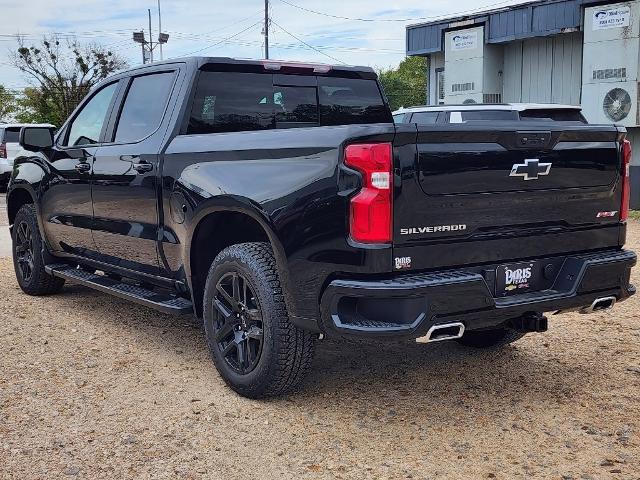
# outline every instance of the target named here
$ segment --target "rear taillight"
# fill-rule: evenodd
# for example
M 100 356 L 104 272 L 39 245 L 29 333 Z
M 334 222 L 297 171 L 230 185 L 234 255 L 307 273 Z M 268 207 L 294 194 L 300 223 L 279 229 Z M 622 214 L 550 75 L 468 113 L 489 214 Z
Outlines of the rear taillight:
M 631 144 L 629 140 L 625 139 L 622 144 L 621 152 L 622 154 L 622 169 L 621 173 L 622 179 L 622 197 L 620 213 L 620 220 L 624 221 L 628 220 L 630 197 L 630 168 L 632 153 Z
M 6 143 L 0 143 L 0 158 L 7 158 L 7 152 Z
M 393 192 L 392 169 L 392 145 L 387 143 L 379 144 L 357 144 L 348 146 L 345 150 L 345 164 L 362 173 L 363 181 L 362 187 L 358 194 L 351 199 L 350 218 L 350 235 L 354 241 L 364 243 L 389 243 L 392 239 L 392 206 Z

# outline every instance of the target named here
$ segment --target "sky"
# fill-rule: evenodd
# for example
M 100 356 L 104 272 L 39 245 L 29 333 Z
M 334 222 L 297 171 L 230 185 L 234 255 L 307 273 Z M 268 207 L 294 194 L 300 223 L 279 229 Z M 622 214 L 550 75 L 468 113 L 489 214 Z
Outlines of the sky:
M 448 15 L 471 12 L 485 7 L 490 8 L 521 2 L 512 0 L 398 0 L 385 4 L 371 0 L 271 0 L 270 57 L 276 59 L 329 63 L 343 63 L 381 68 L 394 67 L 405 57 L 405 26 Z M 147 9 L 152 8 L 152 30 L 155 39 L 158 33 L 157 0 L 29 0 L 21 2 L 14 0 L 0 0 L 0 83 L 11 89 L 20 89 L 31 84 L 29 79 L 11 65 L 11 53 L 17 46 L 15 35 L 22 35 L 28 43 L 37 43 L 45 35 L 57 34 L 63 39 L 74 35 L 80 42 L 100 44 L 124 57 L 131 67 L 142 63 L 141 46 L 132 42 L 132 32 L 143 29 L 148 34 Z M 263 58 L 264 0 L 162 0 L 162 30 L 171 37 L 163 49 L 164 59 L 192 54 L 244 58 Z M 160 52 L 156 49 L 156 60 Z

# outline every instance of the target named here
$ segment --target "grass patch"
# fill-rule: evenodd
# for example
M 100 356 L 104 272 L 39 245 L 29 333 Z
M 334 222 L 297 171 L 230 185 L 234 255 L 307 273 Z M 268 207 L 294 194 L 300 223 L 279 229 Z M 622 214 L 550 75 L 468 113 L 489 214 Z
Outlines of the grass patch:
M 636 220 L 640 220 L 640 210 L 630 210 L 629 214 L 629 218 L 632 219 Z

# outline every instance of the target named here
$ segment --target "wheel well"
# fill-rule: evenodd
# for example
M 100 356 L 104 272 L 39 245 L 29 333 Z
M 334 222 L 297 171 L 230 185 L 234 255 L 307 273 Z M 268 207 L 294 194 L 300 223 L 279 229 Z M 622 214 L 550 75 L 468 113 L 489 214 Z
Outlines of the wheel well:
M 260 223 L 248 215 L 237 212 L 221 212 L 208 215 L 199 223 L 193 236 L 190 253 L 190 260 L 193 294 L 197 316 L 202 316 L 204 288 L 210 267 L 217 255 L 226 248 L 235 244 L 250 242 L 270 242 L 269 237 Z
M 10 225 L 13 225 L 16 216 L 18 212 L 23 205 L 28 204 L 34 203 L 34 199 L 26 189 L 20 188 L 12 191 L 7 200 L 7 211 Z

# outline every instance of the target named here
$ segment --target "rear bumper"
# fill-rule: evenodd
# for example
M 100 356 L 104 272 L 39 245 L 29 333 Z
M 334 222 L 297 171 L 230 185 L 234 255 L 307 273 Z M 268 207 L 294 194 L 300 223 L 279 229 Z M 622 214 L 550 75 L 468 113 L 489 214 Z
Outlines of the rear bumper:
M 420 274 L 400 275 L 380 280 L 357 280 L 341 279 L 332 281 L 326 289 L 321 300 L 322 317 L 321 328 L 325 333 L 346 336 L 421 337 L 434 325 L 452 322 L 463 322 L 466 331 L 496 327 L 526 314 L 573 310 L 591 305 L 595 299 L 612 295 L 621 302 L 635 293 L 635 288 L 629 283 L 631 269 L 636 263 L 636 253 L 623 250 L 609 251 L 544 259 L 550 261 L 560 262 L 561 266 L 550 289 L 507 297 L 497 298 L 493 295 L 494 288 L 492 274 L 497 266 Z

